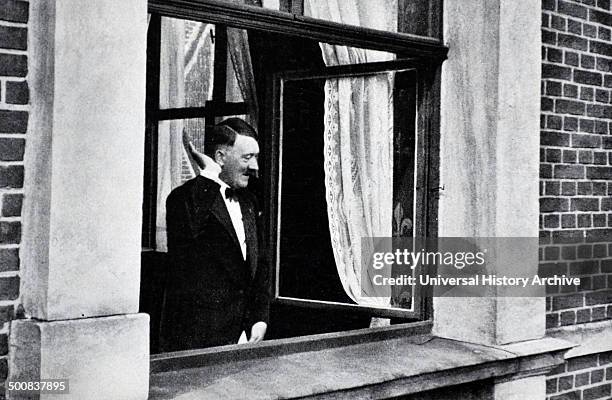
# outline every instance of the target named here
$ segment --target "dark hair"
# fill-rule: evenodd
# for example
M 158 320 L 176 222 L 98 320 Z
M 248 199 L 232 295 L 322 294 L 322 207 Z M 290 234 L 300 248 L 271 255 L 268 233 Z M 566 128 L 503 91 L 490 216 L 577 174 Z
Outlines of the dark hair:
M 224 120 L 205 133 L 204 153 L 214 159 L 214 154 L 220 146 L 233 146 L 238 134 L 251 137 L 257 140 L 258 138 L 257 133 L 253 127 L 240 118 L 234 117 Z

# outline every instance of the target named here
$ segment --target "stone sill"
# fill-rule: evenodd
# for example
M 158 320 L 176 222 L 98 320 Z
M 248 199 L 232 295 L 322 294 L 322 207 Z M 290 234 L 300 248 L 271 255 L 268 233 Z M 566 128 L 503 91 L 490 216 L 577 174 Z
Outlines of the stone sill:
M 588 323 L 563 327 L 547 330 L 547 336 L 561 339 L 578 345 L 565 355 L 565 359 L 589 355 L 599 353 L 612 351 L 612 320 L 606 320 L 604 321 Z
M 429 334 L 417 334 L 410 336 L 399 336 L 409 328 L 393 327 L 367 330 L 366 335 L 383 337 L 383 340 L 361 341 L 359 334 L 348 332 L 334 335 L 352 335 L 355 343 L 295 352 L 290 350 L 321 340 L 333 339 L 333 334 L 267 342 L 255 345 L 231 346 L 189 352 L 169 353 L 151 358 L 150 399 L 202 398 L 239 399 L 292 399 L 296 398 L 337 399 L 362 399 L 385 398 L 404 395 L 491 378 L 507 378 L 514 375 L 525 376 L 544 373 L 565 361 L 563 355 L 572 345 L 560 339 L 546 338 L 504 346 L 485 346 L 436 337 Z

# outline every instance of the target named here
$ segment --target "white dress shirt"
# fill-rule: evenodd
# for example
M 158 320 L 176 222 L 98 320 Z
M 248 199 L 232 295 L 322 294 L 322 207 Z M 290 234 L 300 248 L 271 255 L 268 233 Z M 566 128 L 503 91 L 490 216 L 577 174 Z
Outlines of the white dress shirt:
M 203 170 L 200 173 L 200 175 L 212 180 L 220 185 L 220 192 L 221 196 L 224 201 L 229 214 L 242 251 L 243 259 L 246 260 L 247 251 L 246 236 L 244 227 L 243 218 L 239 202 L 235 199 L 230 199 L 225 196 L 225 190 L 230 186 L 220 179 L 219 175 L 221 171 L 221 167 L 211 158 L 205 155 L 203 155 L 205 165 Z

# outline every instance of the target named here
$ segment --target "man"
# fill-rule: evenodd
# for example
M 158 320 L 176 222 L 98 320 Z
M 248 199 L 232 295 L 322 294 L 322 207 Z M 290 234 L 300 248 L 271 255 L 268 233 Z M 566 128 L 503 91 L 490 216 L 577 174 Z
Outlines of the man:
M 246 188 L 251 177 L 257 175 L 259 149 L 255 130 L 239 118 L 230 118 L 220 123 L 206 134 L 205 155 L 195 152 L 191 153 L 204 168 L 201 174 L 172 191 L 167 200 L 167 221 L 168 251 L 171 267 L 168 278 L 162 322 L 161 346 L 163 351 L 173 351 L 237 343 L 243 331 L 248 335 L 249 342 L 260 342 L 264 337 L 267 329 L 269 302 L 268 271 L 259 248 L 256 199 Z

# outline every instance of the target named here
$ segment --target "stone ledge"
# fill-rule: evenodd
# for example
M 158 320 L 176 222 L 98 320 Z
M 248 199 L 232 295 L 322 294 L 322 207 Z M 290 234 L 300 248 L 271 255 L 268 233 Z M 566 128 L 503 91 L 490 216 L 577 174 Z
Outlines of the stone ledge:
M 565 354 L 566 359 L 599 353 L 612 351 L 612 320 L 568 326 L 549 330 L 546 331 L 548 336 L 568 341 L 577 345 Z
M 424 335 L 418 335 L 298 353 L 260 358 L 241 359 L 240 353 L 261 345 L 247 345 L 234 350 L 235 356 L 226 353 L 225 362 L 208 364 L 202 359 L 203 366 L 152 373 L 149 399 L 202 398 L 234 399 L 238 398 L 261 399 L 279 398 L 288 399 L 300 398 L 367 399 L 401 396 L 449 386 L 493 378 L 542 374 L 564 362 L 563 355 L 573 345 L 559 339 L 547 338 L 507 346 L 491 347 Z

